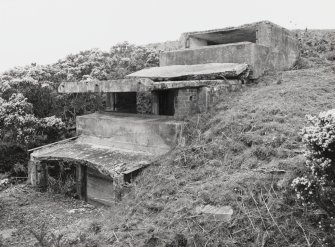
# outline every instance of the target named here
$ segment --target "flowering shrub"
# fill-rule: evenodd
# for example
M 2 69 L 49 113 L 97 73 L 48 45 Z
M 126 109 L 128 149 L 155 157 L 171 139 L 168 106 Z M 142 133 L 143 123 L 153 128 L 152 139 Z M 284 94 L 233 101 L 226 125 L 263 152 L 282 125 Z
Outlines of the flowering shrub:
M 34 116 L 33 111 L 33 107 L 22 94 L 18 93 L 19 94 L 14 93 L 9 99 L 8 101 L 4 99 L 0 98 L 0 138 L 1 142 L 10 143 L 15 143 L 21 146 L 28 147 L 36 143 L 36 138 L 41 135 L 47 135 L 49 139 L 52 138 L 59 138 L 59 136 L 65 129 L 65 125 L 62 120 L 53 116 L 39 119 Z
M 311 125 L 302 130 L 303 141 L 305 145 L 306 149 L 305 155 L 306 159 L 306 164 L 308 171 L 306 175 L 302 177 L 295 178 L 292 183 L 292 186 L 296 192 L 297 198 L 307 205 L 317 205 L 324 211 L 325 216 L 319 223 L 321 228 L 327 230 L 331 230 L 333 234 L 335 230 L 334 222 L 335 210 L 335 109 L 318 114 L 320 116 L 306 116 Z
M 13 94 L 8 101 L 0 98 L 0 137 L 3 142 L 14 142 L 19 143 L 23 145 L 28 145 L 34 142 L 37 132 L 37 128 L 39 124 L 39 120 L 32 114 L 32 104 L 28 103 L 26 98 L 21 94 Z
M 302 200 L 306 203 L 316 203 L 331 216 L 335 216 L 335 137 L 335 109 L 318 114 L 320 116 L 307 116 L 308 121 L 311 123 L 311 126 L 305 127 L 302 131 L 303 140 L 306 147 L 306 165 L 309 169 L 309 173 L 303 177 L 299 177 L 293 180 L 292 185 L 297 193 L 298 198 Z

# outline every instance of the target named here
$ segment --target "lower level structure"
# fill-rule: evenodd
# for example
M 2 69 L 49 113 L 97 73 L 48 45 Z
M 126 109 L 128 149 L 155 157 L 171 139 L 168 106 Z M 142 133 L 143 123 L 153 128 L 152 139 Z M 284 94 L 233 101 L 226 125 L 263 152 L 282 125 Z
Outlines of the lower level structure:
M 127 183 L 131 182 L 132 178 L 143 168 L 150 164 L 163 154 L 167 152 L 177 143 L 182 131 L 182 123 L 166 117 L 116 113 L 97 113 L 88 115 L 77 117 L 77 129 L 78 137 L 56 143 L 32 150 L 29 166 L 29 179 L 32 184 L 45 189 L 48 185 L 48 161 L 64 161 L 69 162 L 76 167 L 76 190 L 80 198 L 87 201 L 110 205 L 117 199 L 121 197 L 122 191 L 122 187 Z

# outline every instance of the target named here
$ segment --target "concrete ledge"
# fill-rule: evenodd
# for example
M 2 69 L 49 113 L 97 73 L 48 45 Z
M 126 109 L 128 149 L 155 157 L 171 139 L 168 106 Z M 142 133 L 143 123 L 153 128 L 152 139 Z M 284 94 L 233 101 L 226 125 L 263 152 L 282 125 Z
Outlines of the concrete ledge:
M 145 78 L 127 78 L 129 79 L 109 80 L 100 81 L 98 80 L 81 81 L 69 82 L 63 82 L 59 85 L 58 90 L 59 93 L 84 93 L 96 92 L 94 93 L 103 92 L 141 92 L 148 91 L 147 89 L 153 82 L 152 80 Z
M 248 69 L 248 64 L 232 63 L 208 63 L 204 64 L 184 65 L 172 65 L 160 67 L 154 67 L 141 70 L 126 76 L 129 78 L 137 77 L 142 78 L 149 78 L 152 80 L 163 80 L 180 79 L 184 80 L 207 79 L 233 78 L 237 78 L 237 77 Z

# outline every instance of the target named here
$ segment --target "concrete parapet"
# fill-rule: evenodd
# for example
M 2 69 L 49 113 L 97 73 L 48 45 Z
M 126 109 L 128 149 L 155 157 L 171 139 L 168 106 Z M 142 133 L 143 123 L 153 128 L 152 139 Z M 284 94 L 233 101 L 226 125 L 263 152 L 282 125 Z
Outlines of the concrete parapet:
M 171 148 L 177 144 L 178 138 L 181 133 L 182 123 L 174 120 L 168 117 L 164 117 L 155 115 L 121 114 L 113 113 L 105 113 L 103 114 L 97 113 L 77 117 L 77 134 L 85 136 L 85 143 L 92 143 L 92 144 L 134 151 L 148 152 L 154 155 L 158 155 L 163 154 L 171 150 Z

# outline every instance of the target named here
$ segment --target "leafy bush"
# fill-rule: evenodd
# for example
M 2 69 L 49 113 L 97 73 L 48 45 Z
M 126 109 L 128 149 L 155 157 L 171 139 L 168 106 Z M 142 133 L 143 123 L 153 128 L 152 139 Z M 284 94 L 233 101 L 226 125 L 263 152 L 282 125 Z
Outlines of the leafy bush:
M 15 143 L 18 145 L 29 147 L 37 142 L 36 138 L 44 132 L 52 139 L 58 139 L 63 130 L 64 132 L 65 126 L 61 119 L 54 117 L 40 118 L 42 119 L 37 118 L 33 113 L 33 107 L 22 94 L 18 93 L 19 94 L 14 93 L 9 99 L 8 101 L 0 98 L 0 141 L 10 143 Z
M 316 205 L 321 208 L 324 212 L 325 217 L 320 221 L 319 225 L 332 233 L 335 231 L 334 219 L 335 213 L 335 109 L 323 112 L 316 116 L 307 116 L 311 126 L 305 127 L 302 132 L 304 143 L 306 147 L 306 165 L 308 169 L 306 175 L 302 177 L 298 177 L 293 180 L 292 185 L 296 192 L 297 196 L 303 203 L 311 206 Z
M 21 93 L 33 107 L 32 112 L 38 118 L 50 117 L 54 115 L 59 117 L 69 125 L 74 126 L 75 116 L 98 110 L 101 105 L 101 94 L 67 94 L 59 95 L 56 90 L 61 82 L 72 81 L 77 81 L 91 79 L 105 80 L 112 79 L 119 79 L 128 74 L 147 67 L 159 66 L 159 55 L 158 51 L 139 46 L 131 45 L 127 41 L 119 44 L 112 46 L 109 52 L 105 52 L 98 49 L 93 49 L 80 52 L 76 54 L 72 54 L 54 64 L 48 65 L 39 65 L 33 64 L 23 67 L 16 67 L 10 70 L 0 74 L 0 96 L 7 101 L 15 93 Z M 144 108 L 139 110 L 146 111 Z
M 34 142 L 37 132 L 39 125 L 39 120 L 34 116 L 31 103 L 27 102 L 27 99 L 21 94 L 13 94 L 8 101 L 0 98 L 0 138 L 5 142 L 14 142 L 18 143 L 22 145 L 28 145 Z

